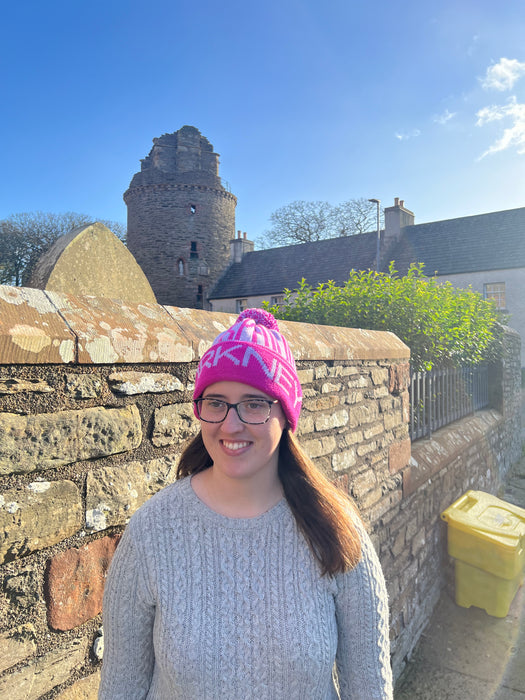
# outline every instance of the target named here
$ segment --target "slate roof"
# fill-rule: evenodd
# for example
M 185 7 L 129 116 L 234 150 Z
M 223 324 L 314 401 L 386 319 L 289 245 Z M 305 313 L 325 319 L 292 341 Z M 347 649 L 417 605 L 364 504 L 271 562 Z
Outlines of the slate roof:
M 385 271 L 390 260 L 394 260 L 396 270 L 404 275 L 411 262 L 424 262 L 426 274 L 447 275 L 480 271 L 525 267 L 525 207 L 510 210 L 408 226 L 402 229 L 400 239 L 387 250 L 382 252 L 381 266 Z M 303 277 L 313 286 L 332 280 L 337 284 L 342 284 L 347 280 L 351 269 L 361 270 L 375 269 L 376 243 L 376 231 L 368 233 L 247 253 L 240 262 L 230 266 L 219 280 L 210 295 L 210 299 L 237 298 L 260 295 L 278 295 L 286 288 L 295 289 Z
M 400 241 L 387 251 L 386 256 L 390 260 L 394 259 L 398 272 L 405 273 L 411 261 L 425 262 L 425 273 L 432 274 L 447 275 L 472 272 L 525 267 L 525 207 L 516 209 L 408 226 L 403 229 Z
M 210 295 L 211 299 L 236 298 L 259 295 L 281 294 L 285 288 L 295 289 L 303 277 L 313 286 L 332 280 L 338 284 L 342 284 L 347 280 L 351 269 L 367 269 L 375 266 L 376 244 L 376 233 L 367 233 L 353 236 L 330 239 L 246 253 L 241 262 L 232 264 L 218 281 Z

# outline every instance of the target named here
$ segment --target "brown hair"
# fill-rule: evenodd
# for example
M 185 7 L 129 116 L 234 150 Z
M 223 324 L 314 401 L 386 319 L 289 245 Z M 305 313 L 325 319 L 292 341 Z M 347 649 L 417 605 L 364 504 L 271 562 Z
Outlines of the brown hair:
M 287 501 L 298 525 L 321 567 L 322 573 L 332 575 L 346 571 L 356 566 L 359 561 L 361 552 L 360 538 L 352 517 L 353 512 L 357 518 L 357 511 L 349 499 L 317 469 L 290 430 L 285 428 L 280 442 L 279 453 L 278 472 Z M 200 431 L 185 448 L 179 462 L 177 473 L 177 479 L 205 470 L 212 465 L 212 461 L 204 445 Z

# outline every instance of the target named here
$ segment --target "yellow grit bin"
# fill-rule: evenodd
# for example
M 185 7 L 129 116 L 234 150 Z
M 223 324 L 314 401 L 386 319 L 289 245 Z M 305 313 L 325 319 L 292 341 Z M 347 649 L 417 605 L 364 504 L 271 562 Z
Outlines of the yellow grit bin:
M 455 577 L 456 603 L 463 607 L 475 606 L 484 609 L 489 614 L 496 617 L 505 617 L 516 592 L 524 580 L 525 560 L 525 510 L 481 491 L 468 491 L 441 514 L 442 519 L 447 522 L 448 553 L 455 558 Z

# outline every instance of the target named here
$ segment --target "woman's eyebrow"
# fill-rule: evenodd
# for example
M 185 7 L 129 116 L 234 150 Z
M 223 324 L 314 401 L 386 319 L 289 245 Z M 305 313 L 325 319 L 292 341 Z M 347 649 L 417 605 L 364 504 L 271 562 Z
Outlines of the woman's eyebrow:
M 271 400 L 260 394 L 247 394 L 242 394 L 239 400 L 254 399 Z M 226 401 L 228 400 L 226 396 L 222 394 L 216 393 L 211 393 L 203 396 L 202 398 L 214 398 Z

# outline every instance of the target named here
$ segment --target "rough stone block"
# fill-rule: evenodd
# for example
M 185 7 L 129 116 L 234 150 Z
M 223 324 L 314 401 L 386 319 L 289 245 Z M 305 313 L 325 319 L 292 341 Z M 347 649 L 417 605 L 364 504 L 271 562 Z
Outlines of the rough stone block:
M 316 411 L 328 410 L 340 404 L 340 400 L 338 396 L 327 396 L 319 397 L 315 391 L 313 394 L 313 398 L 308 400 L 304 402 L 304 407 L 306 410 L 315 412 Z
M 110 374 L 108 380 L 111 389 L 116 393 L 126 395 L 133 395 L 149 393 L 164 393 L 176 391 L 180 392 L 184 391 L 184 387 L 178 378 L 170 374 L 164 373 L 150 373 L 134 371 L 124 371 Z
M 124 525 L 138 508 L 156 492 L 169 483 L 175 480 L 178 455 L 168 455 L 163 457 L 146 461 L 134 461 L 118 467 L 107 467 L 94 470 L 88 474 L 86 485 L 86 525 L 87 529 L 98 531 L 114 525 Z
M 5 632 L 0 633 L 0 673 L 29 657 L 36 651 L 35 634 L 34 626 L 27 624 L 16 627 Z
M 359 403 L 363 400 L 364 396 L 363 392 L 359 391 L 349 391 L 345 396 L 345 403 L 350 405 Z
M 391 411 L 384 414 L 384 426 L 387 431 L 392 429 L 398 426 L 402 423 L 402 415 L 400 411 Z
M 120 408 L 108 408 L 98 407 L 75 411 L 62 411 L 47 414 L 23 415 L 8 413 L 0 413 L 0 433 L 2 437 L 0 444 L 0 474 L 21 473 L 56 467 L 82 460 L 114 454 L 134 449 L 139 446 L 142 437 L 140 416 L 136 405 Z
M 87 374 L 68 374 L 66 377 L 66 390 L 74 399 L 83 399 L 96 398 L 101 395 L 102 389 L 102 382 L 100 378 L 96 376 Z
M 344 426 L 348 423 L 349 417 L 348 411 L 342 408 L 341 410 L 335 411 L 330 414 L 320 415 L 315 418 L 315 428 L 317 432 L 333 429 Z
M 117 536 L 108 537 L 91 542 L 80 549 L 70 549 L 55 556 L 49 561 L 46 573 L 46 601 L 49 625 L 54 629 L 63 631 L 72 629 L 99 614 L 102 609 L 103 590 L 108 568 L 119 540 Z
M 361 457 L 365 456 L 373 452 L 377 449 L 377 444 L 374 440 L 373 442 L 360 444 L 357 448 L 357 454 Z
M 306 452 L 312 459 L 332 453 L 336 448 L 336 441 L 331 435 L 323 438 L 303 442 L 302 446 Z
M 299 436 L 304 435 L 308 435 L 314 432 L 314 420 L 313 416 L 309 416 L 303 411 L 298 421 L 297 434 Z
M 390 473 L 395 473 L 401 470 L 408 465 L 411 457 L 411 443 L 410 439 L 405 439 L 405 440 L 393 443 L 389 447 L 389 469 Z
M 322 394 L 327 394 L 336 392 L 340 391 L 341 387 L 341 383 L 334 384 L 334 383 L 327 382 L 322 384 L 321 391 Z
M 39 584 L 35 571 L 31 569 L 22 569 L 16 574 L 11 576 L 7 576 L 4 583 L 4 591 L 9 600 L 11 605 L 16 605 L 22 608 L 29 608 L 36 604 L 39 600 Z
M 37 379 L 28 379 L 8 378 L 6 379 L 0 379 L 0 394 L 36 393 L 50 393 L 54 392 L 54 388 L 50 386 L 47 382 Z
M 83 662 L 85 654 L 84 644 L 79 640 L 74 640 L 59 649 L 55 649 L 35 659 L 27 665 L 15 672 L 0 679 L 0 697 L 12 700 L 37 700 L 46 693 L 67 680 L 73 670 Z
M 304 385 L 313 382 L 314 378 L 314 373 L 313 369 L 299 369 L 297 370 L 299 381 L 304 388 Z
M 370 370 L 370 374 L 373 384 L 376 386 L 382 385 L 387 383 L 389 378 L 389 373 L 387 368 L 374 368 Z
M 377 483 L 377 478 L 374 472 L 370 468 L 366 471 L 356 476 L 352 479 L 352 493 L 354 497 L 361 498 L 370 491 L 376 487 Z
M 356 454 L 354 449 L 338 452 L 332 455 L 332 459 L 331 461 L 333 470 L 337 472 L 345 470 L 353 466 L 356 462 Z
M 358 499 L 360 509 L 369 509 L 379 501 L 382 497 L 382 490 L 380 487 L 376 487 L 367 493 L 363 495 Z
M 55 700 L 97 700 L 98 694 L 98 690 L 100 683 L 100 670 L 88 676 L 75 682 L 56 696 Z
M 379 417 L 379 408 L 376 402 L 367 402 L 354 407 L 350 413 L 350 426 L 354 428 L 361 428 L 365 425 L 376 421 Z
M 35 482 L 22 487 L 11 489 L 0 494 L 0 561 L 9 560 L 52 545 L 72 535 L 82 527 L 83 522 L 82 501 L 80 491 L 72 481 L 58 481 L 56 482 Z
M 364 438 L 367 440 L 372 438 L 384 432 L 384 427 L 381 422 L 371 426 L 367 428 L 363 431 Z
M 199 425 L 194 416 L 192 404 L 187 403 L 182 403 L 163 406 L 154 410 L 154 424 L 152 436 L 152 441 L 155 446 L 164 446 L 179 443 L 198 432 Z
M 320 365 L 314 369 L 315 375 L 315 379 L 319 379 L 327 377 L 328 373 L 328 370 L 326 364 L 321 364 L 323 365 Z

